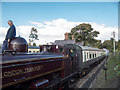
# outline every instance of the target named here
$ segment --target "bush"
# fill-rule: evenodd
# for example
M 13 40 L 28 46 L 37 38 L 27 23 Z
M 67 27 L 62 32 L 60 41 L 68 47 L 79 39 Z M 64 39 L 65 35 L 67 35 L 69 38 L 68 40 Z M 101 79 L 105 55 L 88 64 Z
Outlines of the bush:
M 119 76 L 120 78 L 120 54 L 117 54 L 118 56 L 117 55 L 118 59 L 117 57 L 116 67 L 113 69 L 117 72 L 117 76 Z

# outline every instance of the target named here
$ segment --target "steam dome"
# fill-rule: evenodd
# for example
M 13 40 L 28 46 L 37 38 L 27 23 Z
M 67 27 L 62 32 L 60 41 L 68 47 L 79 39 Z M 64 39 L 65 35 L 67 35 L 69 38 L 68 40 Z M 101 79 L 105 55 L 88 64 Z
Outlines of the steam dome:
M 16 50 L 18 52 L 28 52 L 28 46 L 27 42 L 24 38 L 20 37 L 17 37 L 12 40 L 11 41 L 9 47 L 10 50 Z

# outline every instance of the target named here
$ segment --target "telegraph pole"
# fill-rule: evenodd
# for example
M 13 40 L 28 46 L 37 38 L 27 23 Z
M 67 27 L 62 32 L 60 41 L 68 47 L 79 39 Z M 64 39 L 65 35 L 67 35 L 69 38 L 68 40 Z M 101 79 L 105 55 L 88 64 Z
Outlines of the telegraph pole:
M 115 56 L 115 31 L 113 31 L 113 50 Z

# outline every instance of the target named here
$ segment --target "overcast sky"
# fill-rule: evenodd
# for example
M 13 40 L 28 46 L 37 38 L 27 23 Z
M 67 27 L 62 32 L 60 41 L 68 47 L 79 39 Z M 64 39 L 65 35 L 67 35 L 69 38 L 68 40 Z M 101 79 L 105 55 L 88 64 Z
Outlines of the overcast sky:
M 7 24 L 8 19 L 13 20 L 17 30 L 17 36 L 19 35 L 23 37 L 28 41 L 28 39 L 30 32 L 31 28 L 33 27 L 37 28 L 39 37 L 39 41 L 36 42 L 39 44 L 44 44 L 50 42 L 54 42 L 55 40 L 59 40 L 64 39 L 64 33 L 66 32 L 70 32 L 71 28 L 72 28 L 82 23 L 90 23 L 94 29 L 100 32 L 100 35 L 96 38 L 103 41 L 105 40 L 109 40 L 112 36 L 112 32 L 115 31 L 116 33 L 116 41 L 118 36 L 118 2 L 2 2 L 2 27 L 0 27 L 0 44 L 4 39 L 5 35 L 9 27 Z

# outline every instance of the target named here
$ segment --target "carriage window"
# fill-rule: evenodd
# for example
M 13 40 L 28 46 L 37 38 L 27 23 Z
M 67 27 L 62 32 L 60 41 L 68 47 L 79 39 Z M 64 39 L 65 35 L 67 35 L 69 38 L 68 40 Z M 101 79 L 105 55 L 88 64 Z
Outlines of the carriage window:
M 52 52 L 51 49 L 53 48 L 50 46 L 48 46 L 46 47 L 48 52 Z
M 69 49 L 69 54 L 72 58 L 73 57 L 75 53 L 75 49 Z
M 93 57 L 94 59 L 94 55 L 93 53 Z
M 57 44 L 56 49 L 58 49 L 58 45 Z
M 59 48 L 59 51 L 62 52 L 63 52 L 63 48 Z
M 84 58 L 86 62 L 86 53 L 84 53 Z
M 40 48 L 40 52 L 44 51 L 43 50 L 43 48 Z
M 96 58 L 96 54 L 95 52 L 95 56 Z
M 91 53 L 90 55 L 90 60 L 91 58 Z
M 87 60 L 88 58 L 88 52 L 87 54 Z

